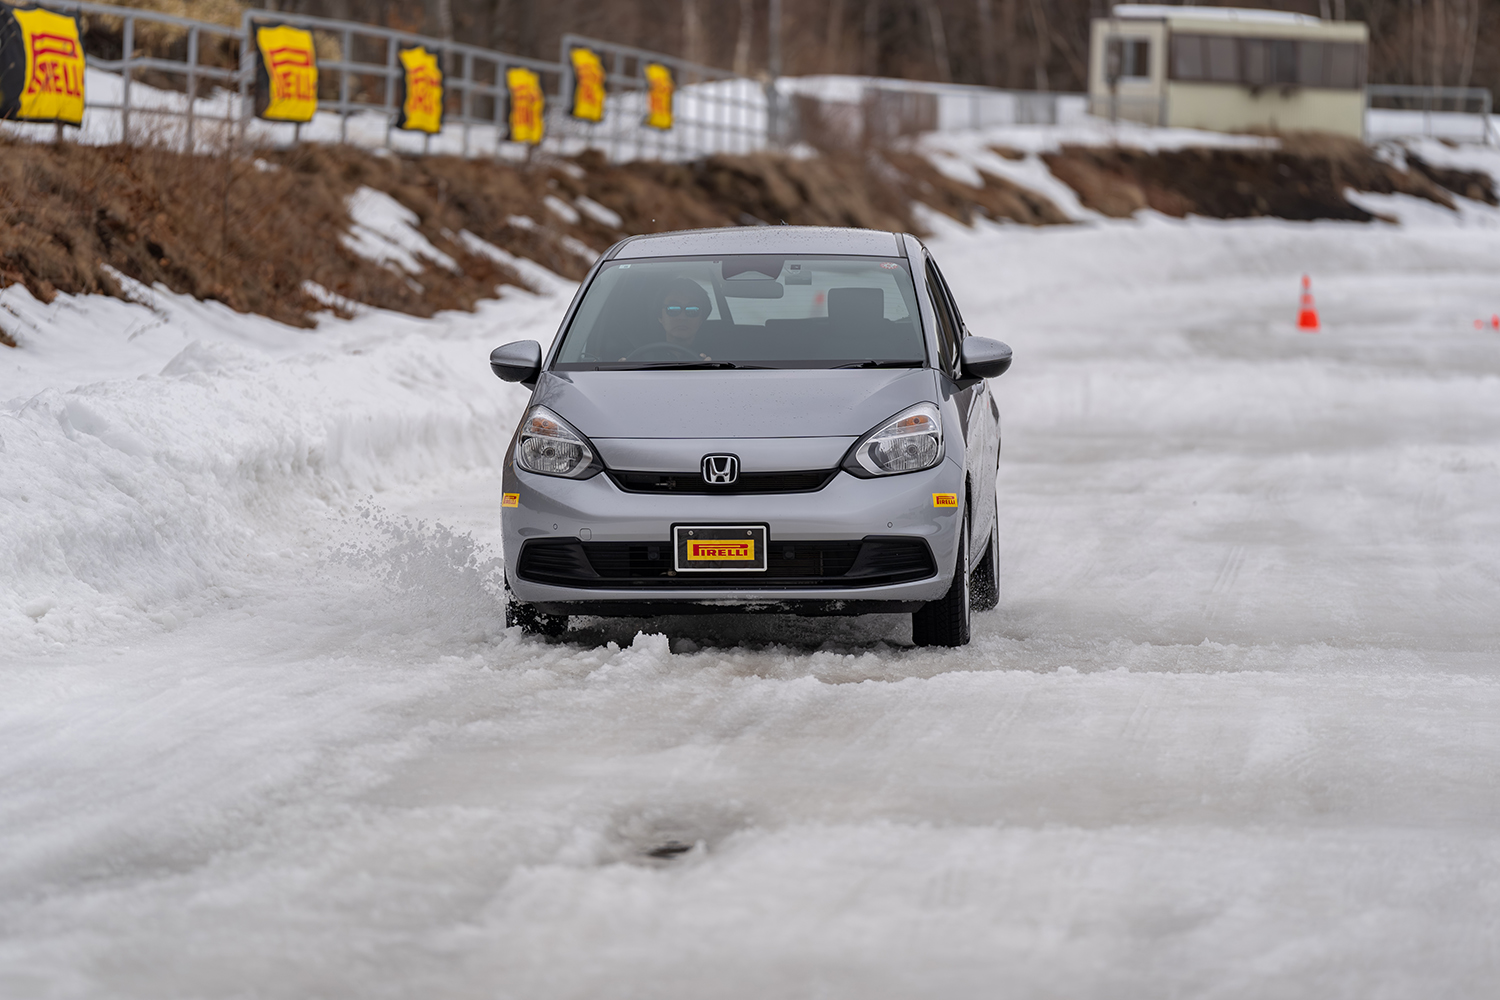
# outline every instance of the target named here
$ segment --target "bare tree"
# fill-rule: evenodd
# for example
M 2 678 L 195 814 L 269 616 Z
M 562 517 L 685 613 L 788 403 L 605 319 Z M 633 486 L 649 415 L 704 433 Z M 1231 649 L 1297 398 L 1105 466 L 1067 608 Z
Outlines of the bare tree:
M 828 15 L 824 49 L 822 70 L 829 73 L 838 72 L 842 69 L 845 62 L 841 55 L 844 24 L 844 0 L 829 0 Z
M 1411 30 L 1411 54 L 1410 58 L 1412 78 L 1414 84 L 1420 85 L 1422 73 L 1423 25 L 1424 20 L 1421 0 L 1410 0 L 1412 11 L 1410 20 Z
M 702 19 L 697 0 L 682 0 L 683 36 L 683 54 L 688 61 L 701 64 L 707 61 Z
M 733 66 L 734 72 L 742 76 L 748 76 L 750 72 L 751 49 L 754 30 L 754 0 L 739 0 L 739 23 L 734 53 Z
M 1021 81 L 1021 62 L 1019 56 L 1019 40 L 1017 30 L 1018 21 L 1017 12 L 1018 0 L 1002 0 L 999 35 L 1001 48 L 1006 53 L 1005 64 L 1005 85 L 1012 89 L 1019 88 Z
M 981 80 L 986 86 L 997 86 L 998 80 L 995 62 L 995 45 L 992 0 L 976 0 L 976 11 L 978 24 Z
M 922 0 L 926 15 L 934 63 L 939 80 L 943 82 L 952 82 L 952 71 L 941 11 L 936 0 Z
M 1429 34 L 1429 54 L 1431 66 L 1431 85 L 1441 87 L 1443 80 L 1443 59 L 1446 36 L 1446 27 L 1445 6 L 1443 0 L 1432 0 L 1430 8 L 1431 30 Z
M 1464 35 L 1462 61 L 1457 86 L 1468 87 L 1471 79 L 1479 33 L 1480 0 L 1467 0 L 1460 25 Z
M 1047 65 L 1050 60 L 1051 49 L 1050 34 L 1044 9 L 1040 0 L 1030 0 L 1030 8 L 1035 35 L 1036 53 L 1036 61 L 1034 69 L 1035 89 L 1039 91 L 1045 91 L 1049 89 Z

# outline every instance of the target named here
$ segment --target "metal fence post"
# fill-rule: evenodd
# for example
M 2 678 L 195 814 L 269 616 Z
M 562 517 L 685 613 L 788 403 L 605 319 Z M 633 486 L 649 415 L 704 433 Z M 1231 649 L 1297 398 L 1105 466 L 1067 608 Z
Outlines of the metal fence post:
M 186 119 L 186 150 L 190 155 L 196 151 L 194 141 L 194 117 L 196 97 L 196 72 L 199 50 L 199 28 L 193 27 L 189 29 L 188 42 L 186 85 L 187 90 Z
M 346 28 L 342 35 L 342 60 L 344 65 L 340 75 L 340 144 L 348 144 L 348 130 L 350 87 L 350 72 L 349 67 L 352 62 L 352 31 Z
M 127 14 L 124 19 L 123 33 L 122 76 L 121 140 L 124 145 L 130 143 L 129 132 L 130 98 L 134 42 L 134 17 Z
M 251 88 L 254 76 L 253 46 L 255 45 L 254 34 L 254 24 L 251 10 L 246 10 L 242 18 L 242 28 L 241 47 L 238 70 L 239 74 L 240 90 L 239 112 L 240 116 L 239 127 L 240 145 L 245 146 L 248 141 L 249 120 L 253 115 Z
M 469 157 L 471 120 L 471 101 L 473 70 L 473 54 L 460 52 L 459 56 L 462 61 L 464 69 L 462 77 L 463 88 L 460 109 L 463 120 L 462 156 L 466 159 Z
M 394 125 L 393 109 L 394 105 L 394 69 L 398 61 L 398 42 L 396 36 L 390 35 L 387 42 L 387 58 L 385 70 L 384 103 L 386 118 L 385 139 L 384 144 L 387 149 L 391 148 L 392 132 Z

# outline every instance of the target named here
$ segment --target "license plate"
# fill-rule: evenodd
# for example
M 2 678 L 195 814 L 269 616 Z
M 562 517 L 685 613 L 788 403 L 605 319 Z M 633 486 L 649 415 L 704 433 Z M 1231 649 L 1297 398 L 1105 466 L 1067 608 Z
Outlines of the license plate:
M 679 525 L 674 527 L 675 568 L 679 572 L 738 571 L 753 572 L 766 570 L 767 526 L 763 525 Z

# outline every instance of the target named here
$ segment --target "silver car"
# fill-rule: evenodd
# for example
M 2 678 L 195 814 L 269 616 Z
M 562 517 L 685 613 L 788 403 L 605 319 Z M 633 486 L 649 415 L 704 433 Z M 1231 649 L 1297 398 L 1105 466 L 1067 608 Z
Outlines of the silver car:
M 999 411 L 985 381 L 1009 368 L 1009 346 L 969 334 L 940 271 L 923 245 L 912 235 L 836 228 L 768 227 L 677 232 L 631 237 L 607 250 L 586 277 L 547 356 L 535 340 L 506 344 L 490 355 L 495 374 L 534 389 L 503 471 L 502 521 L 506 556 L 507 622 L 529 632 L 560 636 L 572 615 L 643 617 L 690 613 L 773 612 L 813 615 L 910 613 L 915 644 L 958 647 L 969 642 L 971 610 L 990 610 L 998 601 L 997 461 L 1000 447 Z

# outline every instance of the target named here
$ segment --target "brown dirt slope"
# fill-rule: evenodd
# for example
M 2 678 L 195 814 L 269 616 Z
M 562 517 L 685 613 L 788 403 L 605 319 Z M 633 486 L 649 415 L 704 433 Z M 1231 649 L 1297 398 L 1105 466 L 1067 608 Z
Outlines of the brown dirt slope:
M 309 280 L 351 301 L 422 315 L 472 305 L 520 277 L 487 257 L 468 253 L 458 235 L 464 230 L 570 278 L 581 278 L 596 254 L 626 235 L 698 227 L 774 224 L 831 225 L 917 231 L 912 205 L 919 202 L 968 224 L 981 216 L 1039 226 L 1069 221 L 1047 198 L 996 176 L 981 174 L 982 188 L 951 179 L 918 155 L 896 151 L 830 150 L 812 159 L 775 155 L 716 156 L 690 163 L 610 164 L 599 154 L 519 165 L 447 157 L 405 158 L 342 147 L 310 146 L 251 158 L 189 155 L 151 148 L 35 144 L 0 138 L 0 286 L 20 282 L 45 301 L 56 292 L 125 294 L 115 274 L 303 326 L 323 307 L 303 289 Z M 1344 189 L 1412 194 L 1452 207 L 1451 192 L 1495 203 L 1494 182 L 1484 174 L 1433 167 L 1408 154 L 1404 171 L 1356 143 L 1303 137 L 1268 151 L 1193 149 L 1153 153 L 1117 148 L 1066 147 L 1045 161 L 1092 208 L 1120 218 L 1148 206 L 1173 216 L 1371 219 L 1343 197 Z M 340 243 L 350 224 L 345 200 L 363 185 L 386 192 L 415 213 L 422 234 L 460 263 L 461 274 L 433 266 L 411 277 L 359 257 Z M 582 213 L 570 222 L 546 207 L 550 195 L 572 204 L 587 196 L 620 216 L 618 227 Z
M 1191 214 L 1217 218 L 1276 217 L 1295 220 L 1336 219 L 1369 221 L 1375 216 L 1345 199 L 1345 189 L 1385 194 L 1400 193 L 1423 198 L 1453 209 L 1452 192 L 1495 204 L 1493 180 L 1481 173 L 1434 168 L 1408 154 L 1409 170 L 1400 169 L 1360 143 L 1329 136 L 1286 137 L 1278 149 L 1256 150 L 1197 148 L 1151 152 L 1124 148 L 1067 146 L 1043 157 L 1053 173 L 1076 191 L 1084 205 L 1111 217 L 1126 217 L 1145 207 L 1176 218 Z
M 465 230 L 575 280 L 585 273 L 593 255 L 628 234 L 696 227 L 786 223 L 914 230 L 911 201 L 920 200 L 968 223 L 978 214 L 1036 224 L 1067 221 L 1049 201 L 994 177 L 981 189 L 953 182 L 916 156 L 885 161 L 845 154 L 806 159 L 771 155 L 717 156 L 689 164 L 637 163 L 611 166 L 598 154 L 521 166 L 447 157 L 402 158 L 342 147 L 308 146 L 255 159 L 186 155 L 155 148 L 36 144 L 0 138 L 0 284 L 20 282 L 46 302 L 55 292 L 124 294 L 113 273 L 303 326 L 320 306 L 303 288 L 308 280 L 350 300 L 425 316 L 441 308 L 470 308 L 502 283 L 520 283 L 509 269 L 466 251 L 456 234 Z M 417 215 L 423 235 L 461 263 L 461 275 L 434 266 L 412 279 L 358 257 L 339 242 L 350 226 L 345 200 L 363 185 L 385 191 Z M 618 229 L 583 214 L 570 223 L 545 207 L 549 194 L 569 202 L 586 195 L 621 216 Z

